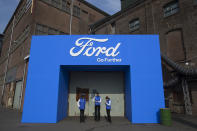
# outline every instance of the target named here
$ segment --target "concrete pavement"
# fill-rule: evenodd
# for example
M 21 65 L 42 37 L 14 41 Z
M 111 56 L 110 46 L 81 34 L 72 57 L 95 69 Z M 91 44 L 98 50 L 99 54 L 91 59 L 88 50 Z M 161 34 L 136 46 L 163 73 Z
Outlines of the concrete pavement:
M 106 122 L 104 118 L 99 122 L 95 122 L 92 118 L 87 118 L 85 123 L 79 123 L 79 118 L 77 117 L 69 117 L 63 120 L 56 124 L 24 124 L 20 123 L 22 113 L 12 110 L 8 109 L 0 108 L 0 131 L 101 131 L 99 130 L 106 131 L 157 131 L 196 131 L 197 129 L 197 117 L 190 117 L 183 115 L 173 115 L 173 126 L 169 127 L 163 126 L 159 124 L 131 124 L 127 119 L 122 117 L 118 117 L 112 118 L 112 122 L 111 124 L 107 122 Z

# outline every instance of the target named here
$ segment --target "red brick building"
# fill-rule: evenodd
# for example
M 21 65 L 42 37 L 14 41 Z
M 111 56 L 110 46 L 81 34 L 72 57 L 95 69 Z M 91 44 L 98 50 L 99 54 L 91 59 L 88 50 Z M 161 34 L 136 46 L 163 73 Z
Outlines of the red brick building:
M 122 10 L 115 14 L 91 25 L 91 30 L 93 34 L 159 34 L 160 38 L 160 45 L 162 54 L 168 56 L 172 61 L 176 63 L 183 68 L 189 68 L 196 71 L 197 63 L 197 23 L 197 0 L 133 0 L 121 0 L 122 4 Z M 174 79 L 174 85 L 168 86 L 165 90 L 166 106 L 171 108 L 171 112 L 181 113 L 185 113 L 185 103 L 184 96 L 181 79 L 183 78 L 187 80 L 189 91 L 188 91 L 190 98 L 192 114 L 197 115 L 197 90 L 196 86 L 197 84 L 196 77 L 189 77 L 188 79 L 188 75 L 182 74 L 174 69 L 163 61 L 162 63 L 163 67 L 163 75 L 164 83 L 168 83 Z M 179 80 L 176 80 L 178 76 Z
M 109 15 L 103 11 L 83 0 L 75 0 L 73 4 L 71 0 L 21 0 L 18 5 L 13 15 L 3 33 L 4 35 L 0 60 L 0 97 L 3 93 L 3 96 L 1 101 L 2 105 L 8 107 L 22 110 L 25 87 L 26 76 L 28 67 L 28 60 L 30 48 L 31 38 L 32 35 L 61 35 L 70 33 L 70 26 L 72 34 L 88 34 L 89 30 L 88 25 L 92 24 L 97 21 Z M 71 7 L 73 7 L 73 14 L 71 19 Z M 72 18 L 72 27 L 69 25 Z

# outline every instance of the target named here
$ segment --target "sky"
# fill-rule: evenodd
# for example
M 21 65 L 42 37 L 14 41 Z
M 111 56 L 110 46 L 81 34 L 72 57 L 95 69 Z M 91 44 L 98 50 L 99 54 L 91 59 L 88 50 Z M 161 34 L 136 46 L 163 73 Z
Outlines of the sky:
M 0 17 L 1 15 L 0 20 L 0 33 L 3 33 L 4 30 L 9 21 L 17 6 L 20 0 L 0 0 Z M 120 0 L 85 0 L 88 2 L 103 10 L 109 14 L 111 15 L 119 11 L 120 9 Z

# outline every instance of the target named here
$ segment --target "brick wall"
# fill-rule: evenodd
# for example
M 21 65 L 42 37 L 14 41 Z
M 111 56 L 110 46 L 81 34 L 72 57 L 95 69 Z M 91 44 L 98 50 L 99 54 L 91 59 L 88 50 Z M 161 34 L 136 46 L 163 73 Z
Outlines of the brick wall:
M 27 11 L 23 11 L 26 3 L 26 0 L 20 2 L 12 18 L 8 24 L 4 32 L 4 38 L 2 46 L 2 52 L 0 58 L 0 91 L 2 90 L 3 80 L 6 68 L 7 62 L 8 51 L 10 45 L 10 53 L 9 60 L 8 68 L 8 72 L 14 68 L 16 69 L 16 73 L 13 73 L 15 79 L 14 81 L 23 79 L 24 68 L 25 66 L 25 62 L 24 58 L 29 55 L 31 44 L 31 39 L 32 35 L 35 35 L 36 24 L 40 24 L 67 34 L 69 33 L 70 14 L 45 2 L 41 0 L 34 0 L 34 4 L 33 8 L 29 8 Z M 73 16 L 72 29 L 72 34 L 88 34 L 89 30 L 88 25 L 93 23 L 105 17 L 107 14 L 101 12 L 79 0 L 80 1 L 75 1 L 74 5 L 78 6 L 81 10 L 80 17 Z M 11 34 L 12 34 L 13 38 L 12 37 L 11 47 L 10 44 Z M 13 22 L 14 23 L 13 34 L 12 32 Z M 24 97 L 25 85 L 24 83 L 24 88 L 23 95 Z M 1 97 L 1 91 L 0 93 L 0 99 Z M 15 20 L 14 18 L 15 15 Z M 23 104 L 23 99 L 22 102 Z
M 197 43 L 197 36 L 196 38 L 197 30 L 197 7 L 192 0 L 179 0 L 179 11 L 171 16 L 164 17 L 164 6 L 173 0 L 148 0 L 136 6 L 120 13 L 114 15 L 108 20 L 101 22 L 98 26 L 94 27 L 93 33 L 98 34 L 109 34 L 110 30 L 109 26 L 112 22 L 116 22 L 116 34 L 159 34 L 160 38 L 160 42 L 161 52 L 167 55 L 172 59 L 180 64 L 184 65 L 184 60 L 189 60 L 190 66 L 197 67 Z M 132 32 L 129 29 L 129 22 L 137 18 L 138 18 L 140 22 L 140 28 Z M 163 71 L 163 77 L 166 82 L 171 78 L 172 78 L 170 73 L 171 69 L 167 69 Z M 192 89 L 191 94 L 192 92 L 192 98 L 195 102 L 197 97 L 196 88 L 196 83 L 195 85 L 195 89 Z M 192 106 L 194 114 L 197 110 L 196 103 L 194 102 Z M 183 113 L 183 107 L 179 108 L 178 109 L 176 105 L 176 112 L 181 109 Z M 163 69 L 166 68 L 164 63 L 163 65 Z

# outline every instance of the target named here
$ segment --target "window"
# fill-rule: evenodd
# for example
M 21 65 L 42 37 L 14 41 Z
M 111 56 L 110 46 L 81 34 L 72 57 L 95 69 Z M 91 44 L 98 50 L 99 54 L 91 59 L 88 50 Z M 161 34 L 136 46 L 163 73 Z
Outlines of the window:
M 68 35 L 68 33 L 65 33 L 61 31 L 60 30 L 59 35 Z
M 115 34 L 116 33 L 115 28 L 115 22 L 114 22 L 112 23 L 111 24 L 111 34 Z
M 48 35 L 58 35 L 59 33 L 59 31 L 55 29 L 51 28 L 49 28 L 48 31 Z
M 26 11 L 26 7 L 24 6 L 20 9 L 19 9 L 18 13 L 17 13 L 15 21 L 14 20 L 15 25 L 15 27 L 25 13 Z
M 197 5 L 197 0 L 194 0 L 194 4 Z
M 66 11 L 66 12 L 70 13 L 70 3 L 67 2 L 67 0 L 62 0 L 62 10 Z
M 36 26 L 36 30 L 35 34 L 38 35 L 47 35 L 48 34 L 48 30 L 47 26 L 42 25 L 38 24 Z
M 43 1 L 50 4 L 51 0 L 41 0 Z
M 134 19 L 136 20 L 131 20 L 133 21 L 129 22 L 129 30 L 132 32 L 138 30 L 140 26 L 140 22 L 139 19 Z
M 32 0 L 27 0 L 24 6 L 20 8 L 18 12 L 17 13 L 16 18 L 14 24 L 15 22 L 15 27 L 17 24 L 25 13 L 26 13 L 31 6 L 32 2 Z
M 35 35 L 58 35 L 62 33 L 63 32 L 61 32 L 58 30 L 44 25 L 38 24 L 37 23 L 36 28 Z
M 179 11 L 179 7 L 178 0 L 171 2 L 165 5 L 163 9 L 164 11 L 164 17 L 167 17 L 177 13 Z
M 76 6 L 74 6 L 73 13 L 73 15 L 79 17 L 80 15 L 80 8 Z
M 40 0 L 42 1 L 49 4 L 53 7 L 55 7 L 64 11 L 68 13 L 70 13 L 70 4 L 69 0 Z
M 31 28 L 27 25 L 25 29 L 23 31 L 12 43 L 11 50 L 10 48 L 11 52 L 15 50 L 18 46 L 24 42 L 28 37 L 30 29 Z
M 55 7 L 60 8 L 61 2 L 60 0 L 51 0 L 51 4 Z
M 32 0 L 27 0 L 26 3 L 26 11 L 29 9 L 32 3 Z
M 14 47 L 15 46 L 24 42 L 27 38 L 29 34 L 30 28 L 28 25 L 24 30 L 17 38 L 14 43 Z
M 85 14 L 88 14 L 88 12 L 84 10 L 81 11 Z

